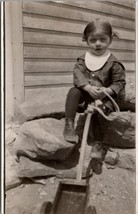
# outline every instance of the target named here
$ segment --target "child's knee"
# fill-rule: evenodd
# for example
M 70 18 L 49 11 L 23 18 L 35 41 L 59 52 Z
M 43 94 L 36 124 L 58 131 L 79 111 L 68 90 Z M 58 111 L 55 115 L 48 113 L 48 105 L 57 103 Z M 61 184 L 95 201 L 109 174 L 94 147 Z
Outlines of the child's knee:
M 79 95 L 80 97 L 81 93 L 81 90 L 80 89 L 76 87 L 73 87 L 69 90 L 68 95 L 69 96 L 78 96 Z

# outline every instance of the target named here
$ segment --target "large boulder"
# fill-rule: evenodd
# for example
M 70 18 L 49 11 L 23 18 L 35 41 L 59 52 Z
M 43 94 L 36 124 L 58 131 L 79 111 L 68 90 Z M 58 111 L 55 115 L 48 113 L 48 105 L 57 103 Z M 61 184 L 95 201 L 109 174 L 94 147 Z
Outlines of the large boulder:
M 131 103 L 135 103 L 136 97 L 136 86 L 135 83 L 136 85 L 136 81 L 135 78 L 136 80 L 135 74 L 130 73 L 129 75 L 129 72 L 126 76 L 126 100 L 130 102 Z
M 77 174 L 77 170 L 79 157 L 79 144 L 76 144 L 75 148 L 74 149 L 68 157 L 63 161 L 53 161 L 55 160 L 49 161 L 50 160 L 42 161 L 33 161 L 26 157 L 21 157 L 19 164 L 19 172 L 18 176 L 21 178 L 25 177 L 29 178 L 38 177 L 50 177 L 52 176 L 63 179 L 75 179 Z M 82 178 L 91 174 L 91 169 L 89 169 L 90 156 L 91 152 L 91 147 L 87 145 L 86 144 L 85 157 L 82 172 Z
M 104 143 L 105 143 L 113 147 L 126 148 L 135 148 L 135 113 L 129 112 L 130 111 L 126 112 L 112 113 L 111 116 L 115 118 L 111 121 L 107 121 L 107 129 L 105 130 Z
M 127 111 L 128 112 L 115 112 L 111 113 L 109 117 L 110 117 L 111 121 L 104 119 L 100 114 L 97 119 L 99 119 L 101 126 L 102 131 L 104 134 L 104 144 L 105 144 L 111 147 L 126 148 L 135 148 L 135 113 Z M 78 121 L 77 123 L 76 132 L 81 140 L 82 138 L 84 127 L 85 122 L 86 118 L 86 116 L 85 114 L 80 116 Z M 94 126 L 94 122 L 92 119 L 91 122 L 88 135 L 88 142 L 89 144 L 93 144 L 94 140 L 93 130 Z
M 63 135 L 64 121 L 62 120 L 58 120 L 51 118 L 45 118 L 47 119 L 32 120 L 34 121 L 25 122 L 20 128 L 20 130 L 17 138 L 14 144 L 14 149 L 18 158 L 21 156 L 25 156 L 35 160 L 56 160 L 58 161 L 65 160 L 74 148 L 74 144 L 69 143 L 65 141 Z
M 8 190 L 12 188 L 16 187 L 21 184 L 21 181 L 18 176 L 19 168 L 19 166 L 15 160 L 15 159 L 11 153 L 9 151 L 7 147 L 6 149 L 6 158 L 5 173 L 5 186 L 6 190 Z
M 65 109 L 65 102 L 67 93 L 69 89 L 68 87 L 64 87 L 63 89 L 62 87 L 60 88 L 50 89 L 46 92 L 45 90 L 39 91 L 41 92 L 37 93 L 32 97 L 30 97 L 24 102 L 19 106 L 18 119 L 21 124 L 26 121 L 27 121 L 44 117 L 47 117 L 60 118 L 64 117 Z

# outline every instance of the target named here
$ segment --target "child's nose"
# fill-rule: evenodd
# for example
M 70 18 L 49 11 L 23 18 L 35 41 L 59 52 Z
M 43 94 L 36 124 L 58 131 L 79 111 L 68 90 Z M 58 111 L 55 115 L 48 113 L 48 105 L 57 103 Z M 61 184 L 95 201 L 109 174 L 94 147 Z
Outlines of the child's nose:
M 100 46 L 101 44 L 101 43 L 98 39 L 96 42 L 96 46 Z

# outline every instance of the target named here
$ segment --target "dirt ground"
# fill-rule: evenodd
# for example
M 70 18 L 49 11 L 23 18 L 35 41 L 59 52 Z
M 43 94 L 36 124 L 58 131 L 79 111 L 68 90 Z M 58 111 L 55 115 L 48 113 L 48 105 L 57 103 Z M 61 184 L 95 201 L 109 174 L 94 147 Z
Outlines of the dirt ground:
M 104 165 L 102 174 L 99 175 L 93 174 L 89 181 L 88 207 L 90 205 L 95 206 L 97 214 L 135 214 L 135 173 L 127 170 L 117 168 L 113 169 L 108 169 L 106 165 Z M 53 202 L 59 184 L 59 180 L 53 177 L 47 179 L 39 180 L 45 184 L 41 184 L 31 183 L 31 181 L 26 181 L 18 187 L 11 189 L 6 192 L 5 209 L 5 214 L 40 214 L 40 210 L 41 206 L 44 201 L 49 201 Z

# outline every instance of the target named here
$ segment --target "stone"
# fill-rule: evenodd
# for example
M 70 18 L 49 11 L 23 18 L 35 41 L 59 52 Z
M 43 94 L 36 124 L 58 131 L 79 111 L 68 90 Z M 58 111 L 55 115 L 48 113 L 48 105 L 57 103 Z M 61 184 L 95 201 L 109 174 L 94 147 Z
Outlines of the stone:
M 5 186 L 6 190 L 8 190 L 12 188 L 16 187 L 21 184 L 21 181 L 18 176 L 18 169 L 19 171 L 18 165 L 13 156 L 8 150 L 7 148 L 6 151 L 6 159 L 5 174 Z
M 52 176 L 63 179 L 74 179 L 76 178 L 78 162 L 79 160 L 79 154 L 78 145 L 76 145 L 76 146 L 70 155 L 66 160 L 62 161 L 38 161 L 34 161 L 29 159 L 29 158 L 21 156 L 20 161 L 18 164 L 19 166 L 19 177 L 21 178 L 25 177 L 29 178 L 38 177 L 50 177 Z M 86 150 L 85 156 L 82 173 L 82 177 L 87 177 L 85 176 L 90 175 L 91 171 L 90 168 L 88 171 L 90 159 L 90 155 L 91 147 L 87 145 Z
M 68 87 L 60 87 L 62 88 L 50 89 L 46 92 L 42 90 L 42 91 L 32 97 L 29 98 L 19 106 L 19 108 L 18 119 L 21 124 L 26 121 L 27 121 L 39 118 L 46 117 L 60 118 L 64 117 L 65 113 L 65 102 L 67 93 L 69 89 Z
M 104 143 L 112 147 L 125 148 L 135 148 L 135 113 L 129 112 L 129 111 L 127 112 L 111 113 L 111 117 L 115 118 L 111 121 L 107 121 L 107 124 L 104 137 Z
M 11 144 L 14 140 L 15 142 L 15 140 L 17 136 L 16 134 L 11 127 L 10 127 L 6 129 L 5 132 L 5 140 L 6 144 Z
M 53 118 L 46 118 L 44 119 L 40 119 L 27 122 L 24 123 L 20 128 L 20 130 L 17 138 L 14 144 L 14 149 L 18 157 L 23 156 L 25 156 L 35 160 L 56 160 L 58 161 L 65 160 L 69 155 L 73 149 L 75 145 L 65 141 L 63 136 L 64 122 L 63 120 L 57 120 Z
M 126 148 L 135 148 L 135 113 L 127 111 L 128 112 L 115 112 L 111 113 L 109 117 L 110 117 L 111 121 L 105 120 L 100 114 L 99 116 L 100 124 L 102 124 L 101 128 L 103 133 L 104 133 L 104 138 L 103 140 L 104 144 L 105 144 L 111 147 Z M 76 132 L 81 140 L 82 138 L 86 115 L 84 114 L 79 117 L 76 128 Z M 94 124 L 92 119 L 91 122 L 88 135 L 88 144 L 93 144 L 95 139 L 94 140 L 93 129 Z
M 126 100 L 129 101 L 129 102 L 134 104 L 136 99 L 136 84 L 135 86 L 136 82 L 135 77 L 136 79 L 135 74 L 127 74 L 126 77 Z
M 135 172 L 136 170 L 135 161 L 136 153 L 135 149 L 112 149 L 111 151 L 109 150 L 106 155 L 104 161 L 106 164 L 113 165 L 120 168 L 129 170 L 130 171 Z M 117 153 L 118 155 L 118 161 L 115 161 L 116 157 Z

